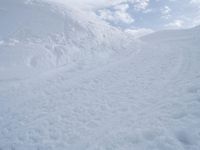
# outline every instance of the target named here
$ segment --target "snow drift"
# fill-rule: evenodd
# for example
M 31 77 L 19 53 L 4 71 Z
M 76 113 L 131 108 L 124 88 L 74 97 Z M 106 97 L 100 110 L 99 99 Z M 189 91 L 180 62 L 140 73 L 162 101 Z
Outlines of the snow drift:
M 136 41 L 129 34 L 124 33 L 100 20 L 91 12 L 85 12 L 68 6 L 64 7 L 57 4 L 38 1 L 8 0 L 0 0 L 0 127 L 0 150 L 128 150 L 132 149 L 137 150 L 200 150 L 200 144 L 200 56 L 200 27 L 184 30 L 174 30 L 162 31 L 141 37 Z M 28 80 L 18 80 L 28 78 Z
M 10 0 L 2 0 L 0 7 L 0 15 L 1 19 L 0 26 L 0 77 L 1 81 L 5 77 L 6 79 L 13 78 L 19 79 L 45 72 L 63 66 L 70 69 L 70 68 L 87 66 L 88 67 L 97 63 L 107 63 L 108 60 L 116 54 L 121 52 L 126 53 L 126 47 L 127 43 L 132 42 L 128 36 L 124 35 L 117 29 L 112 27 L 100 20 L 91 12 L 86 12 L 78 10 L 69 6 L 62 6 L 56 3 L 45 1 L 46 2 L 38 1 L 30 1 L 20 0 L 16 1 Z

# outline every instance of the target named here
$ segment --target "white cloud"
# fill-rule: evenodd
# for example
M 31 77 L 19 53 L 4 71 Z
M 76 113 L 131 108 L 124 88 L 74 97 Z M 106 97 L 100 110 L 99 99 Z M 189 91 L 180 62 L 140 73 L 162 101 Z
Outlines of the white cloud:
M 119 5 L 117 5 L 113 8 L 116 10 L 125 11 L 128 11 L 126 10 L 130 7 L 129 6 L 128 4 L 123 4 Z
M 182 28 L 196 25 L 200 24 L 200 12 L 197 11 L 200 10 L 200 0 L 187 0 L 189 1 L 184 0 L 184 2 L 177 0 L 168 0 L 162 4 L 162 0 L 156 0 L 152 2 L 153 0 L 43 0 L 44 1 L 49 1 L 61 3 L 68 6 L 72 6 L 79 9 L 79 8 L 83 9 L 87 11 L 98 12 L 99 17 L 104 20 L 111 22 L 116 25 L 127 28 L 134 25 L 132 23 L 137 21 L 134 26 L 140 27 L 138 26 L 145 27 L 152 27 L 156 29 L 165 28 Z M 42 1 L 42 0 L 32 0 L 34 1 Z M 164 24 L 167 20 L 168 24 Z M 171 9 L 171 8 L 173 8 L 173 13 Z M 143 20 L 147 19 L 147 22 Z M 150 22 L 148 19 L 151 19 Z M 149 5 L 151 1 L 151 5 Z
M 98 9 L 107 7 L 111 6 L 115 6 L 123 3 L 124 4 L 128 4 L 133 5 L 135 9 L 141 10 L 146 9 L 148 5 L 150 0 L 42 0 L 45 1 L 49 1 L 61 3 L 67 5 L 73 5 L 77 7 L 87 8 Z
M 133 4 L 135 9 L 138 10 L 144 10 L 148 7 L 149 3 L 150 0 L 126 0 Z
M 120 23 L 120 22 L 124 23 L 129 24 L 133 23 L 134 21 L 133 17 L 129 14 L 128 9 L 129 7 L 133 8 L 138 11 L 143 11 L 148 8 L 149 2 L 151 0 L 42 0 L 45 1 L 49 1 L 63 4 L 69 6 L 76 7 L 87 10 L 91 10 L 98 11 L 101 18 L 108 21 L 112 21 L 116 23 Z M 112 8 L 112 12 L 111 10 L 110 8 Z
M 174 20 L 174 21 L 169 23 L 165 25 L 165 27 L 174 29 L 178 28 L 182 28 L 184 24 L 184 21 L 182 20 Z
M 130 34 L 136 38 L 144 36 L 150 34 L 154 32 L 152 29 L 142 28 L 138 29 L 126 29 L 125 32 L 129 34 Z
M 153 12 L 153 9 L 149 8 L 147 9 L 146 9 L 142 12 L 145 14 L 147 14 Z
M 161 14 L 162 16 L 161 17 L 165 19 L 169 19 L 171 15 L 170 16 L 171 10 L 172 9 L 168 6 L 163 6 L 165 7 L 161 9 Z
M 127 11 L 129 7 L 129 5 L 127 4 L 123 4 L 115 6 L 113 11 L 112 11 L 108 9 L 99 10 L 99 12 L 100 18 L 105 20 L 110 21 L 117 23 L 122 22 L 128 24 L 133 23 L 134 21 L 134 20 L 129 14 Z
M 193 4 L 200 4 L 200 0 L 191 0 L 190 2 Z
M 149 4 L 149 0 L 106 0 L 112 3 L 109 4 L 108 2 L 108 7 L 99 10 L 100 18 L 105 19 L 103 20 L 111 21 L 115 23 L 119 23 L 122 22 L 128 24 L 130 24 L 134 22 L 134 20 L 132 16 L 130 15 L 128 11 L 129 7 L 133 8 L 137 11 L 145 11 L 147 8 Z
M 200 10 L 200 0 L 190 0 L 190 3 L 195 6 L 199 8 Z

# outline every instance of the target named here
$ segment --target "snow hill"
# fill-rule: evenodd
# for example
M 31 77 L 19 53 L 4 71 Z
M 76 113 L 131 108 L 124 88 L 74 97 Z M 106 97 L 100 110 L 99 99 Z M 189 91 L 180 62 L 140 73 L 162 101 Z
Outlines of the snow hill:
M 93 13 L 79 10 L 70 6 L 62 6 L 58 3 L 37 1 L 13 0 L 0 0 L 0 7 L 0 134 L 0 150 L 200 150 L 200 68 L 200 27 L 183 30 L 172 30 L 156 32 L 136 39 L 130 34 L 121 31 L 98 19 Z
M 61 6 L 61 4 L 47 2 L 18 0 L 19 1 L 9 0 L 2 0 L 0 8 L 0 15 L 1 19 L 0 26 L 0 43 L 1 47 L 0 58 L 0 79 L 22 79 L 37 75 L 59 67 L 65 66 L 65 68 L 77 67 L 89 66 L 86 64 L 97 63 L 107 63 L 110 57 L 118 53 L 123 49 L 123 54 L 126 53 L 126 44 L 133 41 L 128 39 L 126 35 L 122 34 L 119 30 L 108 25 L 104 22 L 99 20 L 94 14 L 81 11 L 69 6 Z

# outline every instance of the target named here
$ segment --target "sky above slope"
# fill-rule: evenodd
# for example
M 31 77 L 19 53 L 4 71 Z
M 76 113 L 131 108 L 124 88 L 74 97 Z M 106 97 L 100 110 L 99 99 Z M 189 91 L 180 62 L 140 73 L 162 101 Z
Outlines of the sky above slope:
M 136 29 L 141 28 L 157 30 L 168 29 L 186 28 L 195 26 L 200 24 L 200 0 L 50 0 L 64 3 L 68 5 L 71 4 L 75 6 L 80 8 L 92 10 L 102 19 L 117 27 L 125 29 Z
M 121 2 L 117 4 L 111 5 L 97 11 L 99 16 L 115 25 L 127 28 L 150 28 L 154 30 L 173 28 L 185 28 L 195 26 L 199 24 L 200 22 L 200 0 L 121 0 Z

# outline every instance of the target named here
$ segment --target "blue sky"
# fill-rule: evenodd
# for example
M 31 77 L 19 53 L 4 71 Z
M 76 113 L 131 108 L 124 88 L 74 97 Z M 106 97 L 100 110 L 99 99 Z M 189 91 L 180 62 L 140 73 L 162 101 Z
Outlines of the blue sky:
M 111 4 L 107 5 L 102 5 L 102 7 L 97 7 L 96 10 L 97 13 L 100 18 L 107 21 L 111 24 L 118 27 L 123 28 L 146 28 L 155 30 L 168 29 L 186 28 L 195 26 L 200 24 L 200 0 L 119 0 L 118 2 L 110 0 Z
M 99 18 L 104 20 L 117 27 L 124 29 L 142 29 L 140 28 L 147 29 L 157 30 L 168 29 L 173 29 L 188 28 L 200 25 L 200 0 L 49 0 L 64 3 L 67 5 L 73 4 L 75 7 L 79 7 L 86 10 L 92 10 L 97 14 Z

